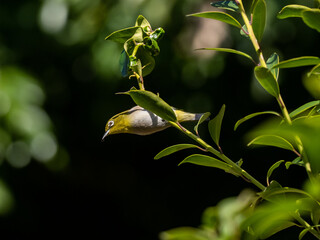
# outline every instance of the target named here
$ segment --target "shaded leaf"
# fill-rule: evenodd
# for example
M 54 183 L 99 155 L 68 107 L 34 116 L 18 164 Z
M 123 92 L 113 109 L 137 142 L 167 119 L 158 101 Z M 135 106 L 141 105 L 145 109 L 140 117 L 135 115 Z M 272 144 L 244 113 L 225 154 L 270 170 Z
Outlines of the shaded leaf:
M 234 18 L 230 15 L 226 13 L 222 12 L 214 11 L 209 11 L 211 12 L 206 12 L 196 13 L 188 15 L 186 16 L 192 16 L 197 17 L 208 18 L 218 20 L 239 28 L 241 28 L 241 26 L 239 22 Z
M 129 63 L 129 58 L 125 50 L 124 49 L 121 53 L 119 63 L 120 63 L 121 73 L 122 77 L 127 77 L 128 75 L 129 65 L 130 61 Z
M 320 105 L 320 100 L 316 100 L 318 101 L 312 101 L 305 104 L 296 109 L 289 114 L 290 117 L 293 118 L 298 115 L 311 108 L 315 106 Z
M 235 2 L 235 1 L 230 0 L 232 1 L 223 0 L 225 1 L 220 1 L 209 3 L 212 5 L 210 6 L 216 7 L 222 9 L 224 9 L 234 11 L 239 11 L 239 7 L 238 6 Z
M 282 137 L 275 135 L 262 135 L 257 137 L 247 144 L 249 145 L 247 146 L 254 145 L 273 146 L 292 151 L 296 151 L 295 150 L 291 143 Z
M 180 165 L 184 163 L 190 163 L 202 166 L 211 167 L 221 169 L 227 172 L 235 175 L 238 176 L 238 174 L 234 172 L 232 166 L 217 159 L 206 155 L 196 154 L 195 154 L 186 158 L 181 162 L 178 164 Z
M 194 132 L 195 131 L 197 135 L 199 135 L 198 133 L 198 129 L 199 125 L 209 118 L 209 116 L 212 114 L 209 112 L 207 112 L 203 114 L 200 118 L 198 122 L 194 128 Z
M 302 18 L 306 25 L 313 29 L 317 30 L 320 34 L 320 10 L 318 9 L 311 9 L 302 12 Z
M 304 167 L 304 163 L 302 159 L 300 157 L 296 157 L 298 158 L 295 158 L 292 162 L 288 161 L 285 163 L 286 169 L 287 169 L 292 165 L 296 165 Z
M 124 43 L 136 33 L 137 29 L 141 29 L 141 27 L 130 27 L 128 28 L 122 29 L 114 32 L 109 35 L 104 39 L 107 40 L 111 40 L 122 44 Z
M 280 12 L 279 12 L 277 16 L 279 19 L 283 19 L 291 17 L 302 17 L 302 12 L 306 10 L 307 10 L 311 9 L 307 7 L 302 5 L 296 5 L 292 4 L 294 5 L 288 5 L 282 8 Z
M 234 127 L 234 132 L 238 127 L 239 125 L 248 120 L 256 116 L 267 114 L 270 114 L 275 115 L 280 117 L 282 116 L 278 113 L 273 111 L 263 111 L 265 112 L 261 112 L 253 113 L 237 121 Z
M 272 165 L 269 169 L 267 173 L 267 182 L 269 186 L 269 179 L 272 174 L 274 170 L 280 166 L 283 161 L 284 163 L 284 160 L 281 160 L 277 162 Z
M 178 144 L 166 148 L 157 154 L 154 158 L 156 160 L 157 160 L 161 158 L 169 155 L 178 151 L 190 148 L 199 148 L 199 147 L 193 144 Z
M 206 233 L 199 229 L 190 227 L 178 227 L 180 228 L 176 228 L 168 230 L 164 232 L 161 232 L 159 236 L 161 240 L 191 240 L 189 239 L 196 240 L 208 240 Z
M 299 240 L 301 240 L 310 229 L 306 228 L 307 229 L 302 230 L 299 235 Z
M 265 0 L 256 0 L 254 4 L 254 6 L 252 14 L 252 27 L 255 35 L 259 43 L 261 41 L 264 31 L 266 20 L 266 4 Z
M 243 56 L 249 59 L 254 63 L 255 63 L 252 57 L 249 55 L 243 52 L 237 50 L 226 48 L 201 48 L 196 50 L 211 50 L 224 52 L 237 54 L 238 55 Z
M 225 109 L 225 105 L 223 105 L 220 110 L 216 117 L 214 119 L 210 120 L 208 126 L 211 137 L 216 144 L 218 147 L 219 145 L 220 134 L 221 130 L 222 122 L 224 115 Z
M 240 34 L 240 35 L 245 37 L 248 38 L 249 38 L 248 34 L 248 30 L 246 25 L 244 25 L 241 27 Z
M 129 94 L 135 103 L 143 108 L 152 112 L 158 116 L 165 120 L 170 121 L 176 122 L 177 118 L 172 108 L 163 100 L 157 95 L 149 91 L 141 90 L 137 90 L 134 88 L 127 92 L 121 93 L 120 94 Z
M 274 68 L 272 69 L 273 66 L 279 63 L 279 55 L 277 53 L 273 53 L 267 60 L 266 63 L 267 67 L 271 72 L 276 80 L 278 80 L 279 73 L 279 69 L 278 68 Z
M 320 59 L 319 57 L 309 56 L 304 56 L 302 57 L 294 58 L 280 62 L 272 67 L 273 68 L 290 68 L 306 66 L 312 65 L 316 65 L 320 64 Z
M 257 66 L 254 70 L 255 76 L 256 78 L 264 89 L 273 96 L 277 98 L 278 98 L 280 93 L 279 86 L 274 76 L 268 69 L 261 66 Z

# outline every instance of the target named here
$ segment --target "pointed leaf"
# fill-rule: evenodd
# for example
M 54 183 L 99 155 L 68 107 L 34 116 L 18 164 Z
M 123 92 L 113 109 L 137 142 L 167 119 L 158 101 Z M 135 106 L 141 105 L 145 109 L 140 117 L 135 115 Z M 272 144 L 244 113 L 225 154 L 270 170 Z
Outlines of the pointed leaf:
M 254 70 L 255 76 L 256 78 L 264 89 L 273 96 L 277 98 L 278 98 L 280 93 L 279 86 L 273 74 L 266 68 L 260 66 L 256 66 Z
M 223 0 L 225 1 L 220 1 L 209 3 L 212 5 L 210 6 L 216 7 L 222 9 L 224 9 L 234 11 L 239 11 L 239 7 L 238 6 L 235 2 L 235 1 L 230 0 L 232 1 Z
M 307 7 L 302 5 L 296 5 L 292 4 L 294 5 L 288 5 L 281 9 L 277 16 L 279 19 L 283 19 L 293 17 L 302 17 L 302 12 L 306 10 L 307 10 L 311 9 Z
M 307 229 L 302 230 L 299 235 L 299 240 L 301 240 L 310 229 L 309 228 L 305 228 Z
M 218 147 L 219 145 L 220 134 L 222 122 L 224 115 L 225 109 L 225 105 L 223 105 L 220 110 L 216 117 L 214 119 L 210 120 L 208 126 L 211 137 L 216 144 Z
M 188 15 L 186 16 L 192 16 L 197 17 L 208 18 L 218 20 L 226 23 L 236 27 L 241 28 L 241 24 L 234 18 L 230 15 L 226 13 L 222 12 L 214 11 L 209 11 L 211 12 L 206 12 L 196 13 Z
M 255 35 L 259 43 L 261 41 L 264 31 L 266 20 L 266 4 L 265 0 L 256 0 L 255 3 L 252 14 L 252 27 Z
M 131 97 L 135 103 L 143 108 L 152 112 L 158 116 L 165 120 L 170 121 L 176 122 L 177 120 L 176 116 L 172 108 L 163 100 L 160 97 L 153 93 L 149 91 L 132 89 L 129 91 L 121 94 L 127 94 L 131 96 Z
M 267 60 L 266 62 L 267 66 L 267 67 L 270 71 L 271 68 L 271 72 L 276 80 L 278 79 L 279 73 L 279 69 L 277 68 L 272 69 L 273 66 L 279 63 L 279 57 L 277 53 L 273 53 Z
M 249 38 L 247 26 L 245 25 L 244 24 L 241 28 L 240 33 L 240 35 L 245 37 L 248 38 Z
M 144 16 L 141 15 L 140 14 L 136 20 L 135 26 L 142 27 L 143 29 L 144 30 L 152 31 L 151 26 L 150 24 Z
M 109 35 L 104 39 L 107 40 L 111 40 L 122 44 L 124 43 L 136 33 L 137 29 L 142 29 L 139 27 L 130 27 L 128 28 L 122 29 L 114 32 Z
M 199 147 L 193 144 L 178 144 L 166 148 L 157 154 L 154 158 L 156 160 L 160 159 L 161 158 L 169 155 L 178 151 L 179 151 L 190 148 L 199 148 Z
M 279 136 L 275 135 L 261 135 L 252 140 L 249 144 L 248 142 L 248 146 L 252 145 L 256 145 L 271 146 L 278 147 L 284 149 L 290 150 L 291 151 L 295 151 L 295 150 L 291 143 L 285 139 Z
M 238 55 L 243 56 L 249 59 L 254 63 L 255 63 L 252 57 L 249 55 L 243 52 L 237 50 L 226 48 L 201 48 L 196 50 L 211 50 L 224 52 L 237 54 Z
M 207 112 L 203 114 L 200 118 L 197 124 L 194 128 L 194 130 L 198 136 L 198 129 L 199 125 L 209 118 L 209 116 L 212 114 L 209 112 Z
M 218 168 L 223 170 L 229 173 L 231 173 L 235 175 L 238 175 L 233 170 L 232 166 L 217 159 L 209 156 L 198 154 L 194 154 L 184 159 L 179 165 L 183 164 L 184 163 L 190 163 L 202 166 Z
M 305 104 L 301 106 L 295 110 L 290 113 L 289 115 L 292 119 L 293 118 L 298 115 L 311 108 L 315 106 L 320 105 L 320 100 L 316 100 L 318 101 L 312 101 Z
M 303 167 L 304 167 L 304 163 L 302 159 L 300 157 L 296 157 L 298 158 L 295 158 L 292 162 L 288 161 L 285 163 L 286 169 L 290 169 L 288 168 L 292 165 L 297 165 Z
M 311 9 L 302 12 L 302 18 L 306 25 L 313 29 L 318 30 L 316 31 L 320 32 L 320 9 Z
M 280 166 L 283 161 L 284 163 L 284 160 L 281 160 L 277 162 L 272 165 L 269 169 L 267 173 L 267 182 L 269 186 L 269 179 L 272 174 L 274 170 Z
M 316 65 L 320 64 L 320 59 L 319 57 L 309 56 L 304 56 L 302 57 L 294 58 L 287 60 L 281 62 L 273 66 L 272 68 L 290 68 L 306 66 L 312 65 Z
M 309 77 L 312 75 L 320 75 L 320 64 L 319 64 L 314 67 L 312 69 L 308 74 L 308 78 Z
M 261 112 L 253 113 L 237 121 L 234 127 L 234 132 L 237 129 L 239 125 L 248 120 L 256 116 L 267 114 L 272 114 L 280 117 L 282 116 L 278 113 L 273 111 L 263 111 L 265 112 Z

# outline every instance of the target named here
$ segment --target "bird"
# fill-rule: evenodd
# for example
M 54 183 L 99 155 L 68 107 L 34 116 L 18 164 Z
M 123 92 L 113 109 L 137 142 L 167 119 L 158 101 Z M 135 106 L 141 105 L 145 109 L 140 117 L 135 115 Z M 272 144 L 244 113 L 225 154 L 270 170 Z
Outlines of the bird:
M 169 122 L 161 118 L 155 114 L 139 106 L 135 106 L 130 109 L 117 114 L 110 118 L 107 123 L 105 127 L 105 132 L 102 138 L 102 142 L 108 135 L 126 133 L 140 135 L 149 135 L 163 130 L 171 126 Z M 191 113 L 180 110 L 173 108 L 177 118 L 178 122 L 192 121 L 196 121 L 200 119 L 203 114 L 201 113 Z

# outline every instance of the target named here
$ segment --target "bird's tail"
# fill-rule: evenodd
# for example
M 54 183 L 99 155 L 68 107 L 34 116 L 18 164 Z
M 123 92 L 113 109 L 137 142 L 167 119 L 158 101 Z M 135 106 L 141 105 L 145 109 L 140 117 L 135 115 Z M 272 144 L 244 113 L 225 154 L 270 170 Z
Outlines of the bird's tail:
M 193 121 L 198 121 L 201 117 L 204 114 L 202 113 L 191 113 L 185 112 L 181 110 L 175 110 L 175 111 L 177 118 L 178 122 Z

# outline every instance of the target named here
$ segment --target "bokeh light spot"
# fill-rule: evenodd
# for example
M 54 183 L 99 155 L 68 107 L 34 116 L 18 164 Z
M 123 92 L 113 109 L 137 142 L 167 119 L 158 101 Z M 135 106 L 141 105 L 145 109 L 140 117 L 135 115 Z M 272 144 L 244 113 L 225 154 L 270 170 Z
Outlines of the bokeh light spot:
M 53 158 L 57 151 L 57 144 L 55 140 L 51 134 L 47 133 L 41 133 L 37 135 L 36 135 L 34 139 L 31 142 L 31 153 L 34 158 L 42 162 L 46 162 Z
M 18 141 L 20 142 L 15 142 L 11 144 L 8 148 L 6 152 L 6 156 L 8 163 L 14 167 L 19 168 L 20 168 L 24 167 L 29 164 L 31 158 L 28 145 L 24 142 Z

